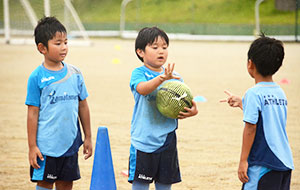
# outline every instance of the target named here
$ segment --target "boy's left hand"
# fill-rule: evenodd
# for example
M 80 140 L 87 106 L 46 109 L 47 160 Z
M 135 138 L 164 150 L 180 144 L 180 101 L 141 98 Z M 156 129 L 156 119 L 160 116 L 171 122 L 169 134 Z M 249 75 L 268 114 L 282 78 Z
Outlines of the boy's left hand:
M 198 112 L 196 103 L 193 99 L 192 101 L 192 107 L 190 108 L 187 107 L 183 108 L 187 111 L 185 112 L 179 112 L 178 119 L 182 119 L 196 115 Z
M 93 150 L 92 145 L 92 141 L 90 139 L 86 139 L 84 140 L 83 149 L 84 159 L 87 160 L 90 156 L 91 158 Z
M 238 170 L 238 174 L 239 180 L 243 183 L 247 183 L 249 180 L 249 178 L 247 174 L 248 167 L 248 163 L 247 160 L 245 161 L 240 161 Z

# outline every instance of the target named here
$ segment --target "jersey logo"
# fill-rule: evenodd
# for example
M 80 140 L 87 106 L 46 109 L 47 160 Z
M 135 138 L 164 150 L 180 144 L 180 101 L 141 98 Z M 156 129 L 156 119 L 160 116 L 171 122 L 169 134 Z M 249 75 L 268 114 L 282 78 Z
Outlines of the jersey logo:
M 287 100 L 285 99 L 279 99 L 275 97 L 272 95 L 266 95 L 268 96 L 264 96 L 264 104 L 265 106 L 272 105 L 280 105 L 287 106 Z
M 50 99 L 50 104 L 55 104 L 61 101 L 67 101 L 74 100 L 78 100 L 78 96 L 76 95 L 68 95 L 67 92 L 64 92 L 64 95 L 60 96 L 55 96 L 56 92 L 55 90 L 51 92 L 48 96 Z
M 153 78 L 154 76 L 153 75 L 146 72 L 145 71 L 145 75 L 149 78 Z
M 45 77 L 44 76 L 41 80 L 42 83 L 45 82 L 55 79 L 55 77 L 53 76 L 51 76 L 47 78 Z

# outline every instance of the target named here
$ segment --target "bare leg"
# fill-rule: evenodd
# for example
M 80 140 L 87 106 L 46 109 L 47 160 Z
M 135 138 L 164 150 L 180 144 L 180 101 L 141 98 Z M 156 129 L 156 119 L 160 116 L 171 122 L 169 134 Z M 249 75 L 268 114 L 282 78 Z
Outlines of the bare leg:
M 72 190 L 73 185 L 73 181 L 63 181 L 59 180 L 55 182 L 56 188 L 56 190 Z
M 49 189 L 53 189 L 53 183 L 48 182 L 44 181 L 38 181 L 37 184 L 37 186 Z

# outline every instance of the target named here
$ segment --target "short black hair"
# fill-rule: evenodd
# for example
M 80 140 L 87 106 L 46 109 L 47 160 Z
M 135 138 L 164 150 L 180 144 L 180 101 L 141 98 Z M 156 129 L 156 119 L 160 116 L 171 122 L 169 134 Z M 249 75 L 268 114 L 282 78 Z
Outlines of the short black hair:
M 39 20 L 37 25 L 34 31 L 35 41 L 35 42 L 37 46 L 40 42 L 41 43 L 48 48 L 48 41 L 52 39 L 56 34 L 56 32 L 66 33 L 67 34 L 66 28 L 64 26 L 59 20 L 54 17 L 44 17 Z
M 137 55 L 139 59 L 143 62 L 143 58 L 140 57 L 137 53 L 137 49 L 141 49 L 141 50 L 145 51 L 145 47 L 149 44 L 153 44 L 153 43 L 159 36 L 163 38 L 169 47 L 169 39 L 166 33 L 162 30 L 157 27 L 145 27 L 139 31 L 138 35 L 135 41 L 135 51 Z
M 283 44 L 280 40 L 276 40 L 275 38 L 266 37 L 263 33 L 259 38 L 252 42 L 248 52 L 248 60 L 252 61 L 256 67 L 257 71 L 263 76 L 270 76 L 276 73 L 281 66 L 284 58 L 284 49 Z

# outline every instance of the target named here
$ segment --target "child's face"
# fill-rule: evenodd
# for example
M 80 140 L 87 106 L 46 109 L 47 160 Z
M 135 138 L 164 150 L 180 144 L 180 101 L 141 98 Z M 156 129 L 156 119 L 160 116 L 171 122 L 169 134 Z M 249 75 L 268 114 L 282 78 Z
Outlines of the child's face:
M 152 70 L 161 72 L 161 67 L 162 67 L 166 61 L 168 56 L 168 45 L 164 39 L 162 37 L 158 36 L 158 38 L 152 43 L 154 44 L 149 44 L 145 47 L 145 51 L 140 51 L 139 55 L 143 58 L 145 66 L 151 69 Z
M 54 63 L 58 63 L 62 62 L 65 58 L 68 52 L 67 38 L 67 34 L 62 32 L 56 32 L 56 34 L 52 39 L 48 41 L 48 48 L 44 54 L 45 56 L 45 61 L 51 62 Z

